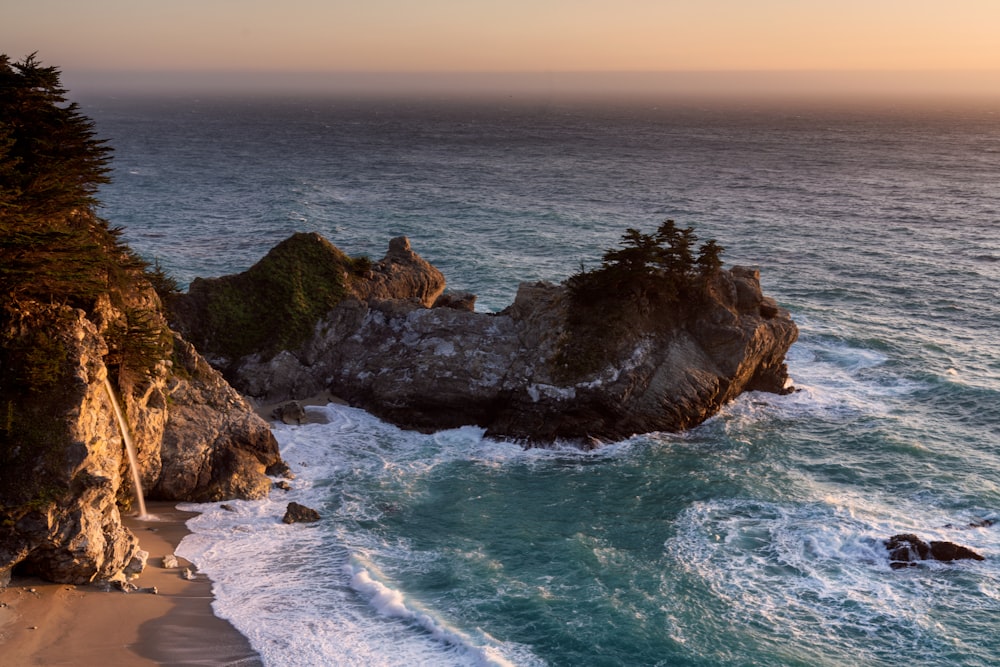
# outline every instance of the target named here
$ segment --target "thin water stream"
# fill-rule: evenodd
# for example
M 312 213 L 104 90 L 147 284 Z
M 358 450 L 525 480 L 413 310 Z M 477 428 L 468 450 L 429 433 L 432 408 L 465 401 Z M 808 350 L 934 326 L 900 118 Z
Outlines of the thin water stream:
M 104 382 L 105 388 L 112 404 L 129 460 L 129 465 L 139 510 L 139 518 L 147 518 L 147 514 L 139 471 L 136 451 L 125 418 L 109 380 L 106 376 Z

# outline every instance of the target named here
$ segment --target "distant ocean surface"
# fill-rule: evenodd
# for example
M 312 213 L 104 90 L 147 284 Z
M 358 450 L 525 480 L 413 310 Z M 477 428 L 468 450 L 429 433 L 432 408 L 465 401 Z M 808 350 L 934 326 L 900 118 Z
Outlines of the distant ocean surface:
M 1000 518 L 1000 113 L 980 108 L 667 103 L 471 102 L 293 98 L 83 98 L 82 107 L 115 149 L 114 183 L 102 189 L 103 214 L 144 258 L 157 259 L 181 281 L 242 271 L 295 231 L 318 231 L 349 254 L 382 257 L 391 236 L 408 235 L 415 250 L 444 271 L 450 288 L 478 293 L 480 310 L 497 311 L 510 304 L 520 281 L 561 280 L 616 244 L 627 226 L 650 231 L 668 217 L 725 246 L 726 263 L 759 266 L 765 291 L 790 310 L 802 333 L 788 359 L 797 394 L 746 394 L 702 426 L 683 434 L 643 433 L 588 454 L 565 448 L 528 450 L 488 439 L 474 426 L 428 435 L 403 431 L 343 405 L 311 408 L 329 423 L 274 427 L 284 455 L 297 474 L 293 490 L 266 501 L 203 505 L 179 551 L 215 581 L 216 611 L 245 633 L 268 665 L 433 665 L 674 666 L 995 665 L 1000 662 L 1000 525 L 972 526 Z M 965 544 L 987 560 L 890 570 L 882 540 L 901 531 Z M 279 520 L 291 499 L 316 508 L 324 517 L 318 525 L 284 525 Z

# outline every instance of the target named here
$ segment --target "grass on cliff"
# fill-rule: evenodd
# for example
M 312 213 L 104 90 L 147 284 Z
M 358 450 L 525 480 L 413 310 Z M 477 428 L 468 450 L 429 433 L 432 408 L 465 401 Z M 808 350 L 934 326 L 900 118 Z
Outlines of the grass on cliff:
M 215 279 L 196 279 L 181 302 L 188 301 L 195 311 L 187 324 L 188 332 L 201 350 L 233 360 L 255 352 L 270 354 L 283 349 L 295 349 L 308 339 L 318 321 L 348 294 L 352 277 L 366 272 L 372 264 L 367 258 L 351 258 L 316 233 L 298 233 L 276 246 L 261 260 L 244 273 Z

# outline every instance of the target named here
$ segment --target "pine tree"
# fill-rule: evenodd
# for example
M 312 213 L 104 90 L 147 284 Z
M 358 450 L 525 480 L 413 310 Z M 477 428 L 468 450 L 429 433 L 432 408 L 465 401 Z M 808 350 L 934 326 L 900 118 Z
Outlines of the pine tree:
M 86 308 L 95 296 L 119 279 L 123 273 L 144 265 L 121 241 L 121 229 L 112 229 L 94 213 L 98 186 L 108 182 L 110 148 L 95 136 L 93 122 L 81 113 L 77 104 L 67 103 L 58 68 L 43 66 L 33 54 L 16 63 L 0 54 L 0 294 L 4 297 L 28 296 L 45 300 L 67 301 Z
M 58 68 L 41 66 L 33 53 L 20 62 L 12 63 L 7 55 L 0 55 L 0 182 L 0 210 L 6 215 L 28 215 L 38 217 L 62 214 L 76 208 L 92 208 L 96 203 L 95 195 L 99 186 L 108 182 L 110 147 L 95 137 L 93 122 L 80 113 L 78 104 L 67 103 Z
M 723 264 L 721 257 L 724 248 L 716 243 L 715 239 L 709 239 L 700 247 L 698 256 L 696 262 L 700 274 L 702 278 L 709 278 L 715 275 L 720 271 Z

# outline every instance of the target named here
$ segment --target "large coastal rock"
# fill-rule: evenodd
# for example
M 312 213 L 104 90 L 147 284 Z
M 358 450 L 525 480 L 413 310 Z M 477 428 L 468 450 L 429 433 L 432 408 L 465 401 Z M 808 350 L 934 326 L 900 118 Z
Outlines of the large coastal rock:
M 228 364 L 227 376 L 240 391 L 264 402 L 279 402 L 326 390 L 397 425 L 426 431 L 472 424 L 484 426 L 489 435 L 542 444 L 562 439 L 592 444 L 657 430 L 675 431 L 693 426 L 715 413 L 722 404 L 751 389 L 783 393 L 787 379 L 784 355 L 798 334 L 788 313 L 762 294 L 757 270 L 738 267 L 716 274 L 696 306 L 663 313 L 624 293 L 613 327 L 601 327 L 601 312 L 587 314 L 595 321 L 583 329 L 599 333 L 585 345 L 571 344 L 581 327 L 566 286 L 543 283 L 521 285 L 514 303 L 499 314 L 487 314 L 454 307 L 428 307 L 429 294 L 411 289 L 420 280 L 377 291 L 356 287 L 315 324 L 311 337 L 302 346 L 273 353 L 261 350 Z M 409 247 L 405 240 L 394 240 L 392 245 Z
M 124 570 L 138 555 L 137 538 L 122 525 L 120 512 L 132 508 L 134 493 L 121 431 L 115 417 L 108 388 L 117 394 L 137 451 L 140 477 L 148 498 L 195 501 L 266 497 L 272 481 L 264 473 L 283 469 L 277 445 L 265 421 L 256 416 L 245 400 L 185 342 L 166 328 L 155 292 L 140 280 L 128 294 L 99 297 L 89 313 L 77 308 L 25 300 L 5 302 L 0 317 L 5 385 L 0 400 L 0 575 L 14 568 L 55 581 L 78 584 L 109 578 Z M 135 334 L 137 320 L 155 337 Z M 150 353 L 139 370 L 134 356 Z M 137 350 L 136 340 L 151 347 Z
M 345 298 L 364 300 L 414 297 L 429 307 L 444 289 L 445 282 L 442 274 L 410 249 L 409 241 L 401 237 L 392 241 L 385 257 L 375 264 L 365 258 L 350 258 L 317 233 L 297 233 L 276 246 L 254 266 L 240 274 L 209 279 L 195 278 L 186 294 L 179 295 L 171 301 L 172 322 L 187 340 L 228 376 L 234 362 L 251 354 L 270 358 L 282 350 L 297 349 L 311 338 L 316 323 Z
M 0 585 L 6 585 L 14 568 L 59 582 L 82 583 L 137 573 L 146 563 L 135 536 L 122 526 L 120 512 L 129 508 L 136 486 L 142 486 L 156 498 L 198 500 L 226 497 L 262 497 L 271 485 L 264 472 L 282 467 L 275 440 L 241 397 L 167 326 L 159 295 L 175 292 L 177 285 L 156 266 L 149 266 L 123 241 L 122 231 L 96 214 L 98 186 L 109 181 L 111 149 L 95 136 L 93 124 L 63 95 L 58 67 L 44 67 L 32 55 L 17 64 L 0 57 L 2 135 L 0 190 Z M 134 437 L 139 482 L 132 483 L 124 443 L 127 431 Z

